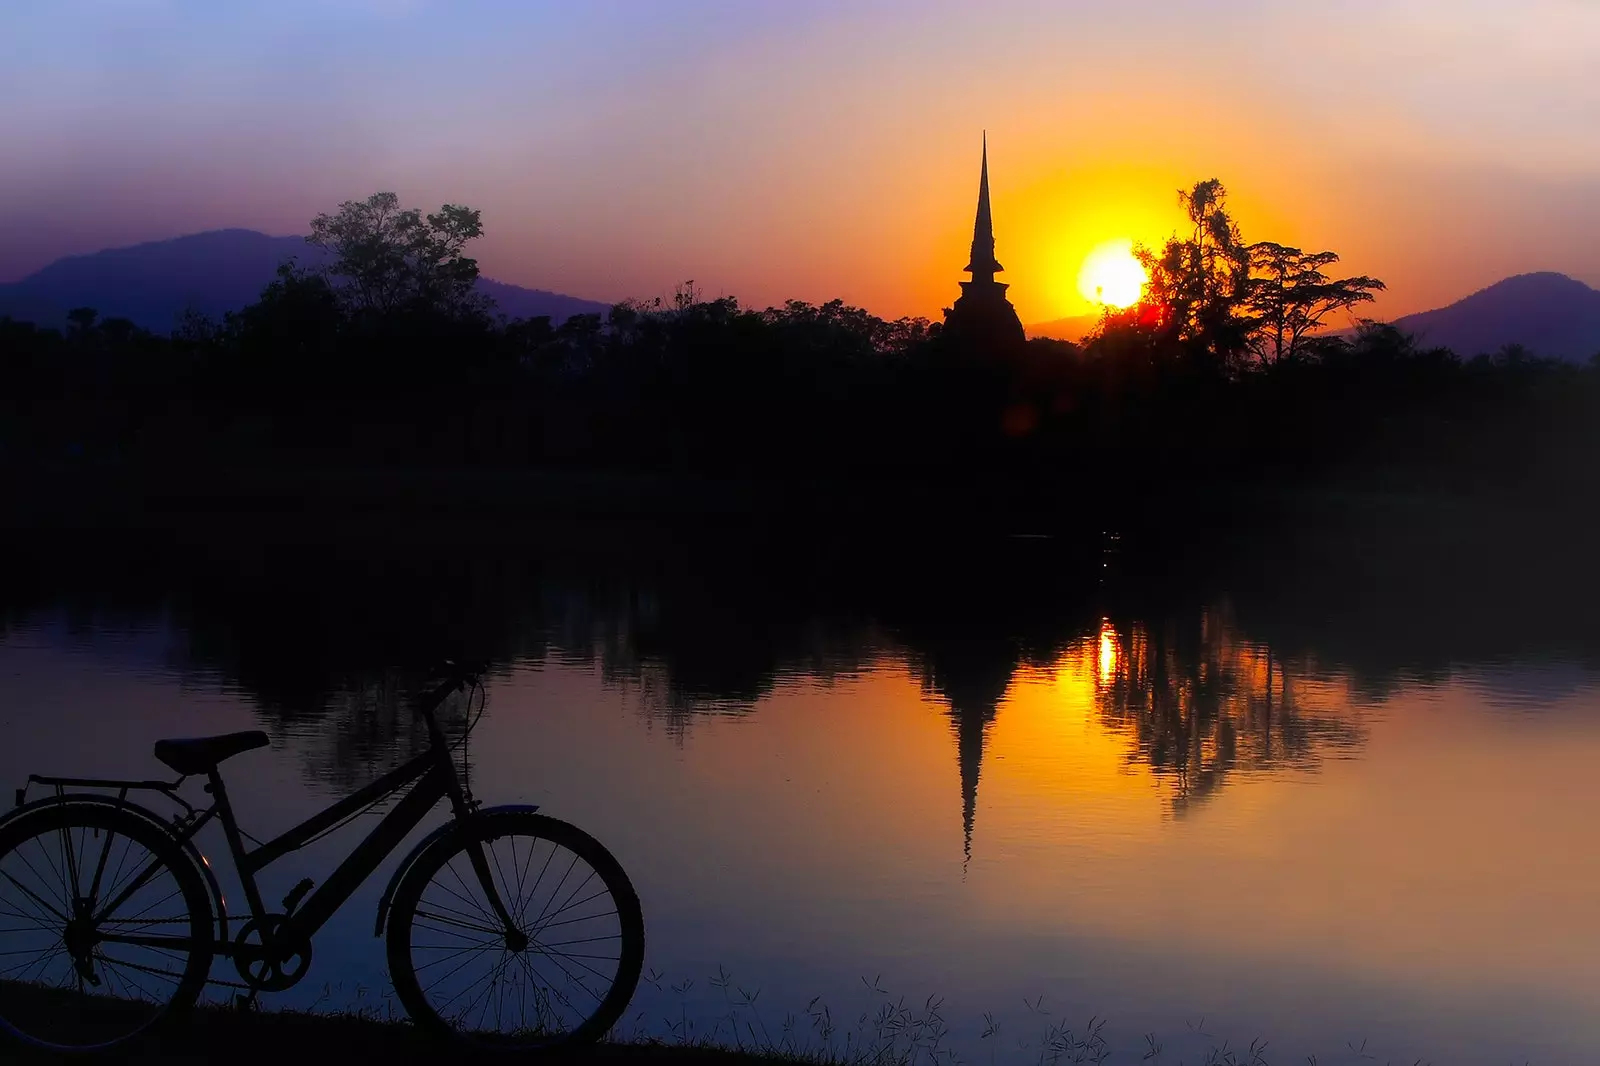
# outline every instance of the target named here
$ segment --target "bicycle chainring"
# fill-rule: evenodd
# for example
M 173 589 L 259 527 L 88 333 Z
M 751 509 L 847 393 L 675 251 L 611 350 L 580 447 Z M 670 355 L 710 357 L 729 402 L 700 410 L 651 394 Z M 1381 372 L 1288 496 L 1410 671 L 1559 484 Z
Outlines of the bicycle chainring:
M 312 947 L 308 940 L 289 941 L 284 939 L 283 929 L 288 916 L 281 914 L 268 914 L 259 919 L 251 918 L 240 929 L 233 944 L 233 961 L 242 980 L 254 991 L 284 991 L 300 981 L 308 970 L 312 957 Z M 269 953 L 263 943 L 264 935 L 274 941 Z

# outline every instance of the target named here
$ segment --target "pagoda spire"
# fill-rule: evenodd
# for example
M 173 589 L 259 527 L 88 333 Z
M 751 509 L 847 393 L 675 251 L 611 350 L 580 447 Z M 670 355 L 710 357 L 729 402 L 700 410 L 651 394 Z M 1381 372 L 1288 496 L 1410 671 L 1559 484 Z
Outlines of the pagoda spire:
M 1004 270 L 995 258 L 993 230 L 988 177 L 986 131 L 984 131 L 979 191 L 970 260 L 965 270 L 973 275 L 973 281 L 993 283 L 993 275 Z
M 960 282 L 961 295 L 946 312 L 942 334 L 946 347 L 991 356 L 1026 344 L 1026 335 L 1016 311 L 1004 295 L 1009 285 L 995 280 L 995 275 L 1003 270 L 994 253 L 995 243 L 990 202 L 987 160 L 987 139 L 985 131 L 978 198 L 969 264 L 963 269 L 973 277 Z

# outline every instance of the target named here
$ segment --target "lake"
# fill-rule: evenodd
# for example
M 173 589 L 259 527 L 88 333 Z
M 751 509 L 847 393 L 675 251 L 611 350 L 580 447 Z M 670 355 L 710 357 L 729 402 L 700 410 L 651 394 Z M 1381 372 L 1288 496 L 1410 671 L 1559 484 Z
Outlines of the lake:
M 623 1031 L 670 1037 L 745 1027 L 824 1044 L 813 1015 L 827 1006 L 835 1045 L 937 1015 L 944 1046 L 970 1062 L 1037 1061 L 1051 1026 L 1098 1030 L 1114 1061 L 1202 1061 L 1207 1048 L 1266 1042 L 1269 1062 L 1578 1063 L 1600 1049 L 1600 773 L 1600 623 L 1587 547 L 1464 535 L 1451 522 L 1196 538 L 1190 550 L 1127 543 L 1111 529 L 1068 540 L 1025 529 L 981 537 L 739 529 L 726 525 L 419 523 L 381 517 L 263 523 L 240 516 L 126 536 L 88 532 L 12 543 L 0 592 L 0 773 L 9 788 L 31 772 L 156 776 L 155 738 L 263 728 L 273 746 L 229 760 L 224 771 L 244 827 L 266 839 L 425 744 L 405 701 L 430 660 L 467 653 L 493 659 L 486 709 L 467 746 L 473 792 L 487 803 L 532 803 L 595 834 L 627 868 L 644 903 L 648 973 Z M 388 1005 L 382 945 L 371 933 L 388 864 L 320 935 L 311 976 L 272 1006 Z M 322 878 L 370 818 L 267 871 L 264 896 L 276 901 L 302 876 Z

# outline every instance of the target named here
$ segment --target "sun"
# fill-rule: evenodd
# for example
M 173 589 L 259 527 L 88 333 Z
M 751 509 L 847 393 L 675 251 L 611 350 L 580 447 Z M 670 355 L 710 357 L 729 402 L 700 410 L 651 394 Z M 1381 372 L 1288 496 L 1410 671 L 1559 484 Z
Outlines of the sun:
M 1120 309 L 1130 306 L 1140 299 L 1147 277 L 1145 269 L 1133 255 L 1131 240 L 1121 239 L 1103 243 L 1090 252 L 1084 261 L 1079 274 L 1079 288 L 1083 296 L 1095 304 Z

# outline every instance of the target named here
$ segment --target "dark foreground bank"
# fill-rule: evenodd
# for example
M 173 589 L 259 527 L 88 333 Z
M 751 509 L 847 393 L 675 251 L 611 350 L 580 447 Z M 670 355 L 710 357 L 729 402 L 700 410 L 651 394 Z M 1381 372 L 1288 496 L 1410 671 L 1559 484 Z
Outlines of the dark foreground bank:
M 580 1049 L 531 1055 L 475 1055 L 460 1046 L 426 1039 L 408 1023 L 379 1021 L 353 1015 L 259 1012 L 212 1009 L 197 1011 L 178 1032 L 130 1049 L 86 1060 L 77 1056 L 67 1059 L 0 1042 L 0 1061 L 18 1066 L 41 1066 L 71 1061 L 170 1066 L 201 1064 L 208 1066 L 307 1066 L 325 1063 L 380 1063 L 390 1066 L 478 1062 L 510 1064 L 524 1062 L 578 1066 L 752 1066 L 799 1061 L 714 1048 L 641 1044 L 602 1044 Z

